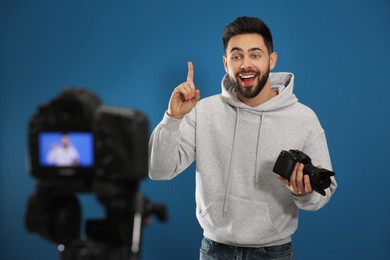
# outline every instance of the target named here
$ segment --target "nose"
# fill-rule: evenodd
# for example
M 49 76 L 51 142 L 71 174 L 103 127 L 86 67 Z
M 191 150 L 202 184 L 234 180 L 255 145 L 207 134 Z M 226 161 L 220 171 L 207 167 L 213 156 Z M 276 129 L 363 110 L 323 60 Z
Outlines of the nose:
M 244 57 L 243 57 L 241 66 L 240 67 L 241 70 L 245 70 L 251 68 L 251 65 L 248 58 Z

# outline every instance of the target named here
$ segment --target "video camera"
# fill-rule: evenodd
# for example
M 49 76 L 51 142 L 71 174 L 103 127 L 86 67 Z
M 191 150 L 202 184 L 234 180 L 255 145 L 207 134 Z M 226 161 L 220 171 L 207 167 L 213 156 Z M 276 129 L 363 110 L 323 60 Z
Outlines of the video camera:
M 60 189 L 65 188 L 77 192 L 102 192 L 95 184 L 111 182 L 128 182 L 139 181 L 147 176 L 148 168 L 148 120 L 144 114 L 136 110 L 125 109 L 103 106 L 99 98 L 91 92 L 85 89 L 67 89 L 51 102 L 40 107 L 37 114 L 32 117 L 29 126 L 29 164 L 32 175 L 41 182 L 55 186 L 60 183 Z M 65 157 L 72 157 L 72 152 L 61 151 L 63 144 L 61 139 L 66 137 L 72 150 L 77 150 L 77 160 L 67 162 Z M 51 151 L 53 156 L 49 159 Z
M 60 251 L 61 259 L 85 259 L 85 255 L 99 259 L 138 259 L 139 255 L 141 231 L 144 218 L 154 213 L 161 222 L 167 219 L 165 206 L 161 204 L 153 204 L 139 192 L 139 182 L 148 175 L 148 119 L 143 113 L 136 110 L 105 106 L 95 94 L 84 88 L 67 88 L 51 101 L 39 107 L 37 113 L 33 115 L 29 123 L 28 136 L 28 163 L 31 174 L 37 181 L 37 190 L 29 199 L 25 219 L 25 223 L 28 230 L 39 234 L 49 241 L 62 245 Z M 106 218 L 102 220 L 86 220 L 86 236 L 80 236 L 81 208 L 75 193 L 94 193 L 106 209 Z

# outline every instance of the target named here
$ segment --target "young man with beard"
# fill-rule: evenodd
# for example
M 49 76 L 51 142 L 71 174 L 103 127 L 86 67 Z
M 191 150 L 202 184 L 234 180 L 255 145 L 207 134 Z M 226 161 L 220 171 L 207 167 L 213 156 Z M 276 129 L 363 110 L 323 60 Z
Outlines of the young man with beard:
M 151 136 L 149 147 L 149 175 L 152 179 L 161 180 L 172 179 L 187 168 L 195 159 L 196 163 L 196 214 L 199 222 L 204 231 L 204 238 L 201 245 L 200 259 L 293 259 L 291 237 L 297 228 L 298 218 L 298 209 L 309 210 L 318 210 L 328 202 L 336 187 L 335 178 L 331 178 L 332 182 L 325 196 L 313 191 L 309 176 L 303 174 L 303 164 L 297 163 L 289 180 L 285 179 L 273 173 L 273 167 L 281 150 L 299 149 L 311 157 L 314 163 L 328 169 L 332 168 L 324 131 L 313 111 L 299 102 L 293 93 L 294 74 L 290 73 L 270 73 L 277 63 L 277 55 L 273 50 L 272 36 L 267 26 L 259 18 L 239 17 L 224 28 L 223 36 L 224 53 L 223 62 L 226 72 L 222 82 L 222 93 L 200 100 L 200 92 L 194 85 L 194 65 L 189 61 L 187 81 L 175 88 L 170 99 L 167 112 Z

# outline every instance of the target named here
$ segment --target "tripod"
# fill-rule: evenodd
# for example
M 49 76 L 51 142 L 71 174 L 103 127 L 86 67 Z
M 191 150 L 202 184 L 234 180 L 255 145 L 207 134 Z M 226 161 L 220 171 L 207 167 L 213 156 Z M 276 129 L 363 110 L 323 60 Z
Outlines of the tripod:
M 166 207 L 162 204 L 152 203 L 141 193 L 137 192 L 137 188 L 128 184 L 107 184 L 95 186 L 93 190 L 97 191 L 97 197 L 107 211 L 104 219 L 92 219 L 86 220 L 85 234 L 80 237 L 81 212 L 80 205 L 76 196 L 67 189 L 53 189 L 53 183 L 48 188 L 45 184 L 38 186 L 37 192 L 30 197 L 26 215 L 26 226 L 29 231 L 38 233 L 48 240 L 58 245 L 60 260 L 139 260 L 140 256 L 142 237 L 143 222 L 153 214 L 161 221 L 167 221 Z

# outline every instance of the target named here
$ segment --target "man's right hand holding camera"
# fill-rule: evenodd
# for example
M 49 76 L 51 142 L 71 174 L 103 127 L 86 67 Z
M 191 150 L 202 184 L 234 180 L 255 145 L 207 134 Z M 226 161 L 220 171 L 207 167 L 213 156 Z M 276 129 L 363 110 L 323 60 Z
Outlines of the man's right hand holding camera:
M 188 62 L 188 70 L 187 81 L 182 83 L 174 89 L 170 99 L 167 112 L 170 117 L 176 119 L 181 119 L 195 107 L 200 98 L 200 93 L 199 89 L 196 89 L 193 81 L 194 75 L 194 68 L 192 62 Z

